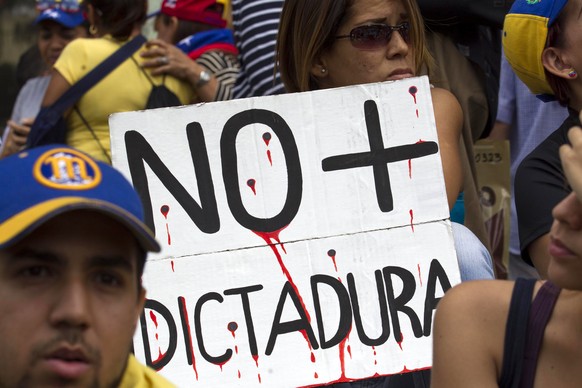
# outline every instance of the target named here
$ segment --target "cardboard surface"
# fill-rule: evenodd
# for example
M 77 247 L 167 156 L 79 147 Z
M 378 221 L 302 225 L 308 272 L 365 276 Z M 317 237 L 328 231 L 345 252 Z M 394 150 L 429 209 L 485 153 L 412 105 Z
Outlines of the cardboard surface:
M 150 255 L 144 278 L 149 300 L 134 341 L 136 357 L 147 362 L 180 386 L 304 386 L 369 377 L 431 367 L 431 325 L 433 309 L 444 290 L 460 281 L 453 243 L 428 81 L 423 78 L 311 92 L 118 114 L 110 117 L 113 163 L 132 181 L 146 204 L 148 218 L 164 248 L 160 254 Z

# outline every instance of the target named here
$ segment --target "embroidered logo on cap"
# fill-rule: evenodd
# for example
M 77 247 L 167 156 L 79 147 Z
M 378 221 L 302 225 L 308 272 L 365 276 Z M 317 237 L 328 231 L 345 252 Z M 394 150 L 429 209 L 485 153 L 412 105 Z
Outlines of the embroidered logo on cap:
M 55 148 L 41 155 L 37 160 L 33 168 L 33 174 L 37 181 L 43 185 L 56 189 L 73 190 L 84 190 L 93 188 L 98 185 L 101 181 L 102 174 L 96 162 L 83 153 L 71 149 Z

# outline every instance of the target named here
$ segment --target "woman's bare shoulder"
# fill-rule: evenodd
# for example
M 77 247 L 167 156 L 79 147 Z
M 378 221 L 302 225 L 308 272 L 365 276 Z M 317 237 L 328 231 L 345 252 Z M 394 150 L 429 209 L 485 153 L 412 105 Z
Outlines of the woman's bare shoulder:
M 431 93 L 432 101 L 437 128 L 440 136 L 442 131 L 458 141 L 463 123 L 463 112 L 460 104 L 456 97 L 448 90 L 441 88 L 432 88 Z
M 449 332 L 465 333 L 470 336 L 477 332 L 481 338 L 487 338 L 493 336 L 503 337 L 505 329 L 514 282 L 497 280 L 484 280 L 482 281 L 471 281 L 462 283 L 449 290 L 438 304 L 435 319 L 435 331 L 442 329 Z M 473 338 L 474 341 L 479 342 L 480 338 Z
M 458 99 L 457 99 L 453 93 L 446 89 L 437 87 L 432 87 L 431 90 L 431 95 L 433 99 L 433 101 L 436 99 L 446 103 L 456 104 L 459 105 Z
M 432 386 L 436 388 L 455 386 L 464 386 L 469 381 L 479 382 L 474 386 L 485 387 L 497 386 L 502 360 L 508 310 L 514 283 L 508 281 L 490 280 L 488 281 L 473 281 L 462 283 L 447 291 L 437 307 L 434 325 L 434 348 Z

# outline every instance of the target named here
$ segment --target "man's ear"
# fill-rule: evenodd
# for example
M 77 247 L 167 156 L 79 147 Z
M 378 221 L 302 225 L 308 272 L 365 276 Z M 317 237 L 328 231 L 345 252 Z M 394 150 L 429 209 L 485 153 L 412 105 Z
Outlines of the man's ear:
M 552 74 L 559 77 L 567 79 L 572 79 L 571 73 L 574 69 L 572 67 L 563 57 L 561 50 L 557 48 L 553 47 L 548 47 L 543 50 L 542 55 L 542 63 L 545 69 Z
M 138 304 L 137 308 L 138 314 L 138 318 L 139 320 L 139 316 L 143 310 L 145 305 L 146 297 L 146 291 L 144 287 L 142 286 L 141 285 L 138 294 Z

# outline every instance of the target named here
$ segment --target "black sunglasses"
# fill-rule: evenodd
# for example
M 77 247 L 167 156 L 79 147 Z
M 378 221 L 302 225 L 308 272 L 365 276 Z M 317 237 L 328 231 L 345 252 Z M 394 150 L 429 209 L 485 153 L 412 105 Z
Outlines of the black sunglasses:
M 371 50 L 380 48 L 388 44 L 394 31 L 398 31 L 404 41 L 408 44 L 410 41 L 410 22 L 405 22 L 395 26 L 391 26 L 386 24 L 373 24 L 360 26 L 356 27 L 350 31 L 349 35 L 342 35 L 334 37 L 337 39 L 349 38 L 352 45 L 356 48 L 366 50 Z

